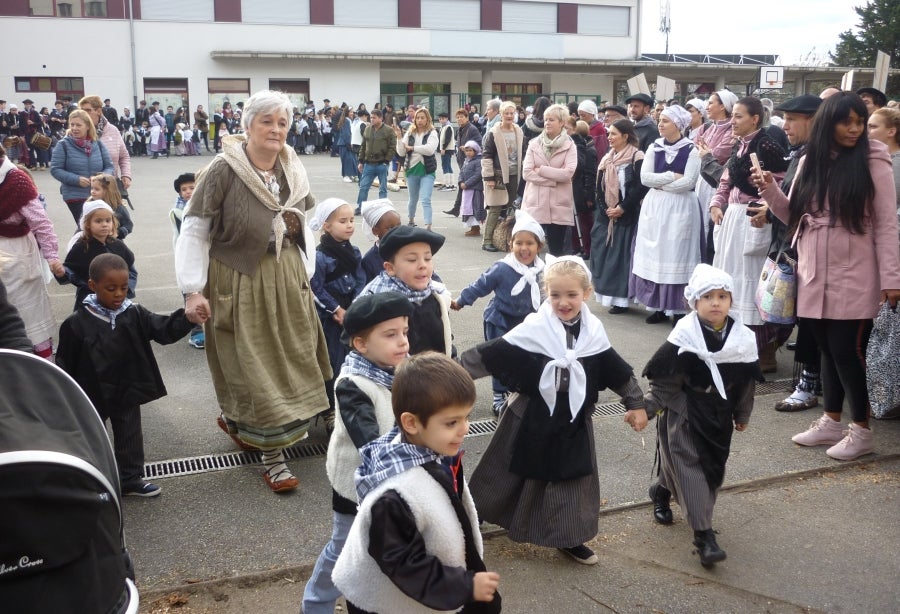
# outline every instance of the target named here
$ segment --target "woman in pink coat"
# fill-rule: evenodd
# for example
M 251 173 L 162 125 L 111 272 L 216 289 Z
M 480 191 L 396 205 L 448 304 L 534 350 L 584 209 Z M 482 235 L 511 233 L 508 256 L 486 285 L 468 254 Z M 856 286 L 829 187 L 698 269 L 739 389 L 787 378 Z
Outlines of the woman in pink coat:
M 523 165 L 523 177 L 526 182 L 521 208 L 532 216 L 544 228 L 549 253 L 555 256 L 564 255 L 566 237 L 570 227 L 574 226 L 574 199 L 572 189 L 572 179 L 577 166 L 577 148 L 564 129 L 569 112 L 565 106 L 556 104 L 548 107 L 544 113 L 544 130 L 529 142 Z
M 884 300 L 895 306 L 900 298 L 900 251 L 897 240 L 896 203 L 892 167 L 887 147 L 866 137 L 867 106 L 853 92 L 841 92 L 826 99 L 817 111 L 806 154 L 801 160 L 789 196 L 785 196 L 775 184 L 769 172 L 753 173 L 753 179 L 772 212 L 796 232 L 798 293 L 797 308 L 799 318 L 807 320 L 822 352 L 822 379 L 825 412 L 809 429 L 792 437 L 794 442 L 805 446 L 830 445 L 825 454 L 840 460 L 850 460 L 873 452 L 872 433 L 868 425 L 869 405 L 865 374 L 865 353 L 873 319 Z M 852 413 L 848 431 L 841 423 L 841 411 L 846 396 Z

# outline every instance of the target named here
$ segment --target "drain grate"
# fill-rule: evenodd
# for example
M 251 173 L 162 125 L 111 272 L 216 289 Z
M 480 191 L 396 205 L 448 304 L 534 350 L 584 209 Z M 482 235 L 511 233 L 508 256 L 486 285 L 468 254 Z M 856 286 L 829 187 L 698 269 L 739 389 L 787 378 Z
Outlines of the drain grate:
M 242 451 L 229 453 L 213 454 L 147 463 L 144 467 L 144 476 L 148 479 L 157 479 L 184 476 L 225 470 L 254 465 L 261 463 L 260 453 L 255 451 Z M 327 443 L 299 443 L 284 449 L 284 454 L 288 460 L 325 456 L 327 452 Z M 477 437 L 493 434 L 496 430 L 497 424 L 494 418 L 471 422 L 468 437 Z M 763 382 L 757 385 L 756 392 L 757 396 L 787 391 L 791 383 L 790 379 Z M 625 408 L 620 402 L 616 401 L 596 405 L 592 417 L 606 417 L 624 414 Z

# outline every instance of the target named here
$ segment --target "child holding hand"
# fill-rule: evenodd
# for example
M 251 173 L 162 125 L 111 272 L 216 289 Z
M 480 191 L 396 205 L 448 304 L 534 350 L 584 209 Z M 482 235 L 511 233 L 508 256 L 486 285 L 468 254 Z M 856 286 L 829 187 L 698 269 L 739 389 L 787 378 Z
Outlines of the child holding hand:
M 692 312 L 678 321 L 668 338 L 646 365 L 643 375 L 650 380 L 650 390 L 646 397 L 648 411 L 653 415 L 659 414 L 658 441 L 660 464 L 659 482 L 650 487 L 650 497 L 654 504 L 654 520 L 661 525 L 673 523 L 670 500 L 674 494 L 694 532 L 694 542 L 702 565 L 708 567 L 726 558 L 726 553 L 718 546 L 712 526 L 712 516 L 718 490 L 723 482 L 733 430 L 744 431 L 749 421 L 757 381 L 764 381 L 759 365 L 755 333 L 742 324 L 738 312 L 731 312 L 733 279 L 726 271 L 700 263 L 694 270 L 683 293 Z
M 544 263 L 538 255 L 543 246 L 545 236 L 542 228 L 528 212 L 517 210 L 515 218 L 515 224 L 510 234 L 510 252 L 493 265 L 474 282 L 462 290 L 458 299 L 451 303 L 451 309 L 458 310 L 493 292 L 493 297 L 484 309 L 484 340 L 488 341 L 501 337 L 523 321 L 527 315 L 538 310 L 543 299 L 541 292 Z M 495 415 L 499 415 L 508 395 L 508 390 L 497 378 L 493 378 L 493 391 L 492 408 Z
M 328 445 L 326 469 L 332 489 L 333 527 L 331 539 L 321 552 L 304 592 L 302 610 L 303 614 L 333 614 L 336 600 L 341 595 L 331 580 L 331 574 L 357 512 L 357 499 L 353 475 L 360 462 L 359 449 L 391 429 L 395 422 L 391 402 L 391 392 L 395 368 L 406 358 L 409 347 L 407 336 L 408 319 L 413 307 L 401 294 L 386 292 L 361 297 L 346 310 L 343 328 L 352 347 L 335 381 L 336 413 L 335 428 Z
M 361 266 L 360 250 L 349 242 L 355 230 L 353 207 L 343 199 L 329 198 L 317 205 L 309 224 L 310 230 L 323 232 L 317 247 L 315 272 L 310 281 L 310 285 L 315 297 L 315 302 L 327 344 L 330 364 L 334 373 L 338 373 L 348 352 L 347 346 L 341 340 L 345 311 L 365 286 L 365 279 Z M 329 435 L 334 425 L 334 378 L 325 383 L 330 407 L 323 414 Z
M 595 565 L 599 559 L 585 543 L 597 534 L 600 501 L 599 482 L 593 431 L 592 414 L 600 390 L 608 387 L 619 394 L 626 409 L 625 420 L 637 432 L 647 425 L 643 396 L 631 368 L 612 347 L 601 322 L 590 312 L 585 303 L 592 293 L 590 270 L 577 256 L 565 256 L 548 263 L 543 273 L 547 298 L 538 311 L 502 337 L 477 346 L 461 354 L 460 361 L 473 377 L 495 376 L 514 393 L 483 456 L 471 477 L 472 494 L 483 520 L 506 527 L 510 540 L 557 548 L 580 564 Z
M 501 611 L 501 599 L 497 590 L 500 575 L 486 570 L 478 515 L 463 474 L 461 447 L 469 428 L 468 418 L 476 397 L 474 383 L 465 371 L 449 358 L 431 351 L 407 358 L 398 368 L 393 383 L 391 404 L 398 426 L 361 449 L 362 463 L 354 475 L 360 507 L 333 573 L 334 582 L 347 598 L 349 613 L 410 614 L 440 611 L 493 614 Z
M 119 190 L 115 177 L 109 174 L 101 173 L 91 176 L 90 195 L 89 201 L 104 201 L 112 208 L 118 222 L 116 238 L 122 240 L 133 231 L 134 224 Z

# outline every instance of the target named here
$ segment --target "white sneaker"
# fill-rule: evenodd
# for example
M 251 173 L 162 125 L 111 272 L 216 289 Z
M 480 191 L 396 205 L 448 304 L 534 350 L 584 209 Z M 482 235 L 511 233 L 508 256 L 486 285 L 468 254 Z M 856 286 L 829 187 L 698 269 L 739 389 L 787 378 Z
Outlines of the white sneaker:
M 352 181 L 352 179 L 350 177 L 346 176 L 342 177 L 343 181 L 347 183 L 351 183 Z
M 813 422 L 807 430 L 792 437 L 792 441 L 797 444 L 807 446 L 826 445 L 834 445 L 841 441 L 844 437 L 844 429 L 842 423 L 831 419 L 827 414 L 823 414 L 819 419 Z
M 826 451 L 826 454 L 830 457 L 839 460 L 853 460 L 861 456 L 873 453 L 873 434 L 870 429 L 851 423 L 845 437 Z

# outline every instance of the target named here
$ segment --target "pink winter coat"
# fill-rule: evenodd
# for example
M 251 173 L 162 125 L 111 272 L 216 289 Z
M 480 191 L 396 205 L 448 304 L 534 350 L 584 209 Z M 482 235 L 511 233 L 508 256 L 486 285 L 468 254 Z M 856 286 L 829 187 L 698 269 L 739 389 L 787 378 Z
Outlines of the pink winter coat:
M 131 163 L 128 151 L 120 132 L 115 126 L 107 121 L 102 132 L 99 136 L 99 140 L 104 144 L 110 157 L 114 171 L 115 176 L 119 178 L 127 177 L 131 180 Z
M 569 138 L 555 151 L 549 161 L 545 156 L 539 135 L 530 141 L 526 153 L 523 166 L 523 177 L 526 182 L 522 203 L 522 209 L 532 215 L 539 224 L 551 224 L 567 226 L 574 226 L 574 201 L 571 182 L 577 166 L 577 150 L 573 141 Z
M 798 259 L 797 273 L 798 281 L 797 311 L 799 317 L 822 319 L 849 320 L 874 318 L 878 311 L 881 291 L 900 288 L 900 247 L 897 240 L 897 208 L 891 159 L 884 144 L 870 139 L 869 166 L 875 188 L 874 197 L 868 207 L 863 224 L 864 234 L 852 234 L 838 222 L 831 228 L 827 201 L 822 212 L 804 215 L 801 221 L 797 243 Z M 786 224 L 789 219 L 789 199 L 773 182 L 761 194 L 775 215 Z M 805 157 L 800 159 L 797 176 L 802 172 Z

